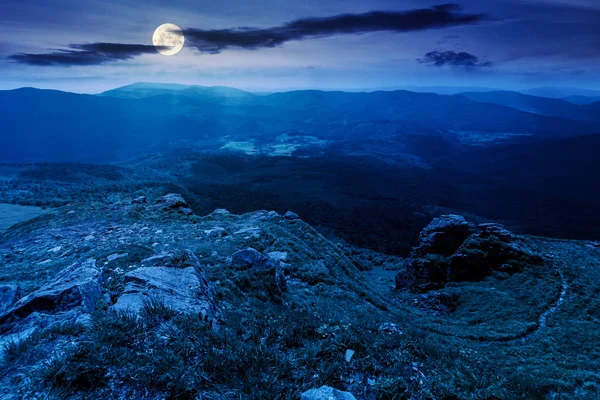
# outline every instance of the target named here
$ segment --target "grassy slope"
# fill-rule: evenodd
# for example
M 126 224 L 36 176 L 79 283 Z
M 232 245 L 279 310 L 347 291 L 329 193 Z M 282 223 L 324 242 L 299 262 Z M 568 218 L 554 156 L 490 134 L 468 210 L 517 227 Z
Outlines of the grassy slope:
M 453 285 L 443 290 L 459 294 L 458 310 L 450 314 L 436 313 L 419 305 L 421 296 L 391 291 L 392 277 L 359 272 L 339 250 L 304 223 L 263 219 L 266 213 L 197 217 L 166 214 L 144 206 L 129 206 L 127 201 L 112 205 L 74 205 L 9 230 L 0 241 L 1 255 L 13 268 L 0 270 L 2 281 L 20 281 L 28 292 L 75 259 L 94 257 L 102 262 L 109 254 L 126 252 L 130 254 L 104 266 L 110 281 L 107 290 L 111 298 L 120 294 L 122 274 L 155 252 L 189 247 L 197 253 L 228 319 L 220 333 L 208 332 L 201 322 L 160 308 L 150 310 L 141 322 L 105 311 L 95 315 L 92 329 L 66 327 L 37 336 L 28 343 L 10 348 L 10 363 L 2 367 L 4 393 L 15 393 L 10 383 L 28 376 L 20 387 L 48 387 L 89 397 L 116 398 L 120 396 L 192 398 L 201 391 L 208 398 L 296 398 L 306 388 L 327 384 L 352 391 L 358 398 L 490 398 L 575 398 L 594 398 L 600 389 L 598 342 L 600 274 L 598 251 L 581 242 L 528 238 L 528 244 L 553 261 L 511 277 L 491 277 L 481 282 Z M 261 251 L 287 251 L 290 256 L 289 292 L 283 295 L 284 304 L 270 295 L 265 276 L 246 276 L 230 268 L 226 258 L 235 250 L 249 245 Z M 380 323 L 396 323 L 403 334 L 379 332 Z M 229 233 L 224 237 L 213 237 L 208 231 L 220 226 Z M 564 284 L 567 292 L 556 311 L 548 313 L 559 299 Z M 357 351 L 350 363 L 343 360 L 346 349 Z M 252 227 L 259 227 L 260 234 L 235 233 Z M 94 233 L 92 243 L 77 239 Z M 9 256 L 11 245 L 23 252 Z M 47 253 L 55 246 L 62 246 L 61 252 Z M 540 324 L 540 316 L 546 314 L 545 326 Z M 40 268 L 38 262 L 51 258 Z M 59 354 L 48 360 L 47 354 Z

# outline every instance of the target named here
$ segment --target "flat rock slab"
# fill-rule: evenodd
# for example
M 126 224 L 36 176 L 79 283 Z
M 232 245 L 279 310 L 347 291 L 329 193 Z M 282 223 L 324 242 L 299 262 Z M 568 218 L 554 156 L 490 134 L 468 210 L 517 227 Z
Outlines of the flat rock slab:
M 301 395 L 301 400 L 356 400 L 355 396 L 348 392 L 341 391 L 328 386 L 323 386 L 318 389 L 312 389 L 305 392 Z
M 139 314 L 148 302 L 157 301 L 174 310 L 181 313 L 195 313 L 212 322 L 216 322 L 220 313 L 215 302 L 213 293 L 206 278 L 193 267 L 182 268 L 184 269 L 164 267 L 144 267 L 128 273 L 125 277 L 126 288 L 124 294 L 120 296 L 113 308 L 117 310 L 130 311 Z

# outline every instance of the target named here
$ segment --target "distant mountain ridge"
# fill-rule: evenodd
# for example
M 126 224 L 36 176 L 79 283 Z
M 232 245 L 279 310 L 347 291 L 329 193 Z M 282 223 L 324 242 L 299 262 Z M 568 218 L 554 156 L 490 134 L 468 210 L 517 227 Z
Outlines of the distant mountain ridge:
M 502 105 L 517 109 L 522 111 L 540 115 L 565 118 L 579 120 L 599 120 L 600 116 L 592 112 L 588 109 L 574 104 L 565 100 L 528 95 L 517 92 L 505 91 L 494 91 L 492 92 L 467 92 L 458 94 L 475 101 Z
M 584 116 L 594 114 L 597 106 L 593 104 L 582 107 L 563 101 L 533 98 L 547 116 L 518 110 L 513 98 L 531 101 L 531 97 L 517 94 L 501 95 L 499 100 L 489 101 L 490 94 L 474 94 L 451 96 L 403 91 L 361 93 L 331 92 L 313 90 L 275 93 L 261 96 L 233 88 L 137 83 L 97 95 L 85 95 L 31 88 L 0 92 L 0 116 L 8 134 L 0 136 L 0 162 L 59 161 L 75 161 L 98 162 L 114 161 L 183 144 L 207 150 L 219 150 L 229 142 L 270 142 L 282 135 L 319 138 L 333 143 L 350 140 L 357 141 L 371 139 L 396 141 L 405 135 L 436 135 L 452 142 L 469 145 L 519 140 L 575 136 L 600 132 L 600 121 L 582 120 Z
M 180 84 L 174 84 L 152 83 L 140 82 L 103 92 L 98 95 L 103 96 L 125 98 L 133 98 L 137 99 L 154 96 L 162 94 L 170 94 L 182 96 L 203 96 L 226 97 L 253 97 L 254 94 L 242 90 L 224 86 L 214 86 L 210 87 L 195 85 L 192 86 Z

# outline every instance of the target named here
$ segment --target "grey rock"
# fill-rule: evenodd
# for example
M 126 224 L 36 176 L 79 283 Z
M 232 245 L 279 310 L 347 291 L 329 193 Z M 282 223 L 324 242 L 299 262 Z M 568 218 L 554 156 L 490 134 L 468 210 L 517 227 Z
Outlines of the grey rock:
M 288 220 L 298 220 L 300 219 L 299 215 L 291 211 L 287 211 L 284 215 L 284 218 Z
M 305 392 L 301 396 L 301 400 L 356 400 L 355 396 L 348 392 L 344 392 L 333 388 L 328 386 L 323 386 L 318 389 L 311 389 Z
M 351 362 L 352 359 L 355 353 L 355 351 L 351 349 L 347 349 L 344 357 L 346 362 Z
M 221 227 L 214 227 L 214 228 L 207 230 L 203 231 L 210 239 L 220 238 L 224 237 L 228 235 L 228 233 L 225 228 Z
M 379 326 L 378 330 L 380 333 L 395 334 L 401 334 L 403 333 L 399 326 L 398 325 L 394 323 L 387 322 L 385 323 L 381 323 Z
M 20 290 L 18 286 L 13 284 L 4 284 L 0 286 L 0 314 L 4 313 L 7 310 L 17 301 L 19 294 Z
M 96 301 L 102 296 L 102 271 L 97 267 L 94 258 L 79 264 L 75 264 L 62 271 L 50 282 L 43 286 L 38 290 L 22 298 L 9 309 L 5 314 L 0 317 L 0 324 L 15 318 L 24 318 L 35 312 L 53 313 L 62 312 L 81 307 L 87 313 L 94 311 Z
M 136 198 L 135 198 L 130 202 L 133 204 L 145 204 L 147 203 L 147 199 L 146 196 L 140 196 Z
M 163 252 L 143 260 L 141 262 L 141 267 L 154 267 L 158 266 L 176 268 L 194 267 L 198 272 L 202 272 L 202 267 L 197 257 L 192 251 L 186 250 L 175 250 L 170 252 Z
M 278 263 L 287 260 L 288 254 L 287 252 L 276 251 L 272 251 L 272 252 L 267 253 L 267 256 L 274 262 Z
M 102 295 L 102 272 L 96 265 L 95 260 L 91 259 L 79 264 L 75 264 L 59 273 L 52 282 L 48 283 L 38 290 L 24 297 L 18 301 L 8 310 L 0 316 L 0 347 L 9 342 L 18 342 L 24 340 L 38 330 L 69 322 L 81 324 L 95 307 L 97 301 Z
M 519 238 L 515 234 L 505 229 L 502 225 L 494 223 L 486 223 L 484 224 L 480 224 L 479 227 L 481 230 L 480 236 L 483 237 L 495 236 L 502 241 L 509 243 L 516 241 Z
M 144 267 L 131 272 L 125 275 L 124 280 L 126 285 L 124 294 L 120 296 L 113 307 L 117 310 L 127 310 L 139 314 L 147 303 L 154 301 L 161 303 L 175 311 L 185 314 L 191 313 L 198 314 L 203 318 L 216 326 L 221 314 L 214 299 L 214 295 L 209 283 L 202 273 L 194 267 L 181 268 L 157 267 Z
M 269 258 L 256 250 L 252 248 L 247 249 L 238 251 L 232 255 L 232 264 L 236 267 L 240 269 L 259 268 L 270 268 L 274 266 L 274 265 Z
M 0 337 L 0 355 L 5 345 L 11 342 L 17 343 L 26 339 L 40 329 L 47 329 L 57 325 L 63 324 L 67 322 L 80 322 L 81 317 L 89 314 L 82 314 L 73 309 L 69 311 L 53 314 L 47 314 L 36 311 L 14 324 L 3 326 L 2 333 Z
M 117 260 L 121 258 L 127 257 L 128 255 L 128 253 L 123 253 L 119 254 L 115 253 L 116 254 L 112 254 L 107 257 L 107 261 L 110 262 Z

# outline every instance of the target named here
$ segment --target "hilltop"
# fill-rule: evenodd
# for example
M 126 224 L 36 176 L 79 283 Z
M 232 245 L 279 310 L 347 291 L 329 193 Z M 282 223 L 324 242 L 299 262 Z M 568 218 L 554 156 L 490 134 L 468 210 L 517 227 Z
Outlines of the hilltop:
M 327 385 L 360 399 L 391 398 L 513 398 L 594 397 L 600 389 L 598 342 L 600 268 L 598 243 L 518 236 L 494 224 L 475 225 L 456 215 L 435 219 L 423 230 L 412 254 L 406 260 L 331 242 L 292 212 L 259 211 L 237 216 L 221 208 L 205 216 L 195 215 L 181 195 L 149 193 L 133 196 L 113 194 L 111 202 L 73 203 L 11 228 L 0 235 L 1 284 L 0 339 L 6 345 L 0 383 L 3 398 L 32 398 L 44 393 L 71 398 L 185 398 L 230 399 L 299 398 L 302 393 Z M 440 275 L 435 270 L 446 265 L 452 273 Z M 318 398 L 313 391 L 302 398 Z

